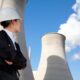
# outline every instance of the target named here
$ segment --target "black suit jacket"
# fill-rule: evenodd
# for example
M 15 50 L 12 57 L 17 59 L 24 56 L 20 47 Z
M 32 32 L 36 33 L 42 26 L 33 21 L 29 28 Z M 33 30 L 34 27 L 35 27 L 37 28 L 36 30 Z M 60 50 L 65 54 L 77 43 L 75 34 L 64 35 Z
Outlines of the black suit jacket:
M 18 44 L 19 43 L 15 43 L 17 50 L 15 50 L 12 40 L 10 38 L 4 30 L 0 31 L 0 70 L 5 70 L 6 71 L 7 70 L 8 72 L 8 69 L 11 70 L 9 69 L 14 70 L 22 69 L 26 67 L 26 59 L 23 55 Z M 7 62 L 6 64 L 4 60 L 8 60 L 13 62 L 13 64 L 12 65 L 8 65 Z

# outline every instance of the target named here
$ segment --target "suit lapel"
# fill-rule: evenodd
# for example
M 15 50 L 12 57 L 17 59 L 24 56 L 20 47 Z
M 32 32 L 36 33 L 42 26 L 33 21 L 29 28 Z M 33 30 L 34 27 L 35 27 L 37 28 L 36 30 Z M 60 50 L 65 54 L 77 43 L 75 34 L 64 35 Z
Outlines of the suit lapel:
M 14 45 L 12 41 L 8 35 L 3 29 L 2 31 L 2 35 L 7 44 L 6 45 L 10 46 L 8 47 L 13 58 L 14 59 L 16 55 L 15 49 Z
M 13 50 L 14 48 L 15 50 L 14 45 L 11 39 L 8 35 L 4 30 L 2 30 L 2 34 L 4 38 L 8 44 L 9 45 L 13 47 Z

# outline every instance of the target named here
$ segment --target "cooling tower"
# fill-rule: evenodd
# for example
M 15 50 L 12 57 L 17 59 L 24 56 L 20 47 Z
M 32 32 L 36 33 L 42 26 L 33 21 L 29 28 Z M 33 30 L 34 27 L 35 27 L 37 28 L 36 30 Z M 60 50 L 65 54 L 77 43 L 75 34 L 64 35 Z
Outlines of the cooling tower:
M 34 79 L 31 66 L 28 54 L 28 50 L 26 44 L 25 34 L 24 27 L 24 8 L 27 3 L 28 0 L 18 0 L 17 2 L 19 7 L 19 11 L 21 15 L 22 19 L 21 26 L 21 30 L 19 34 L 18 35 L 18 41 L 20 45 L 21 49 L 23 53 L 27 59 L 27 67 L 23 70 L 22 71 L 20 80 L 34 80 Z M 26 26 L 27 26 L 27 25 L 26 24 Z
M 69 69 L 68 65 L 65 58 L 65 38 L 62 34 L 54 33 L 50 33 L 45 35 L 42 37 L 42 49 L 40 62 L 37 73 L 36 74 L 35 80 L 73 80 L 70 72 Z

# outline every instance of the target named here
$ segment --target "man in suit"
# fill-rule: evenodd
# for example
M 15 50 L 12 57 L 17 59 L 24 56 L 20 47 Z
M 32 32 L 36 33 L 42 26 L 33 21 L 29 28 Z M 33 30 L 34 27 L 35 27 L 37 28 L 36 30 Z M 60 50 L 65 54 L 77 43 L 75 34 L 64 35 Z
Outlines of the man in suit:
M 23 55 L 20 49 L 19 45 L 16 41 L 15 37 L 17 36 L 14 34 L 20 31 L 20 17 L 18 16 L 19 17 L 10 18 L 2 19 L 4 20 L 0 21 L 0 25 L 3 26 L 4 29 L 1 31 L 0 32 L 0 80 L 19 80 L 18 70 L 23 69 L 26 67 L 26 59 Z

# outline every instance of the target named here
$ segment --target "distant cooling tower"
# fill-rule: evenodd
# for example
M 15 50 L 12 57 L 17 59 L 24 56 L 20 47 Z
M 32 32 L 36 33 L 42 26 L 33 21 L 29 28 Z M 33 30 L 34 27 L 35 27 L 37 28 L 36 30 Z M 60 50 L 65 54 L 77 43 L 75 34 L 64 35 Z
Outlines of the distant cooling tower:
M 68 65 L 65 58 L 65 37 L 63 35 L 56 33 L 51 33 L 44 35 L 42 38 L 42 50 L 40 62 L 37 73 L 36 74 L 35 80 L 73 80 L 70 72 L 69 69 Z

